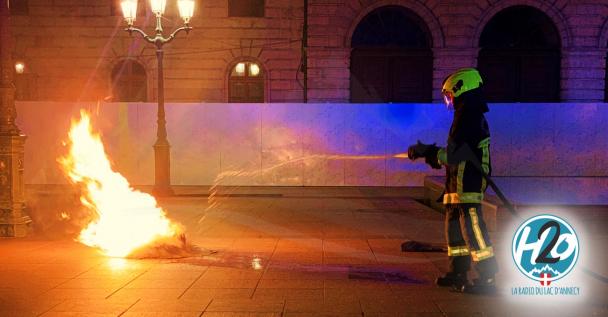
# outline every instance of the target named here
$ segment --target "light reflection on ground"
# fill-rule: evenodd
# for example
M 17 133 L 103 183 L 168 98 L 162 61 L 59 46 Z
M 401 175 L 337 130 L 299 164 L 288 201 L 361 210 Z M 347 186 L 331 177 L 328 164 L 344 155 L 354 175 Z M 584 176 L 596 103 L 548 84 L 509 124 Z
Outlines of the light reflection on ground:
M 423 193 L 411 188 L 330 188 L 317 189 L 288 187 L 277 189 L 260 188 L 236 189 L 231 197 L 218 192 L 216 208 L 207 209 L 209 201 L 198 192 L 182 190 L 181 196 L 160 200 L 161 204 L 175 220 L 185 225 L 187 240 L 203 250 L 193 256 L 139 260 L 106 258 L 95 250 L 68 239 L 49 239 L 42 236 L 23 239 L 0 239 L 0 315 L 17 316 L 40 315 L 181 315 L 204 316 L 264 315 L 275 316 L 297 314 L 312 316 L 396 316 L 419 315 L 439 316 L 462 315 L 527 315 L 541 313 L 527 307 L 523 312 L 502 296 L 490 297 L 467 296 L 434 286 L 432 281 L 447 268 L 445 255 L 438 253 L 402 253 L 401 242 L 413 239 L 438 243 L 443 242 L 443 215 L 418 203 Z M 608 290 L 606 285 L 597 284 L 585 304 L 559 309 L 566 315 L 607 315 L 605 294 Z M 597 212 L 581 224 L 598 242 L 606 241 L 605 213 Z M 504 240 L 513 237 L 493 232 L 494 243 L 499 249 Z M 598 252 L 598 263 L 606 263 L 605 253 Z M 509 264 L 509 258 L 502 256 L 499 260 L 504 267 Z M 504 274 L 497 276 L 499 285 L 506 285 Z

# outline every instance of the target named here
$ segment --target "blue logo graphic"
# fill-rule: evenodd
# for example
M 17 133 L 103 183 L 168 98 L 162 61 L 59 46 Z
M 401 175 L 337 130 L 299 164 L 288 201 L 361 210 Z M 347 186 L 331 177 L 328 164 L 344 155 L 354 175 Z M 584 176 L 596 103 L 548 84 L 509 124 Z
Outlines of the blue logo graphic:
M 579 253 L 579 242 L 575 231 L 566 221 L 558 217 L 551 215 L 546 214 L 533 217 L 527 220 L 517 229 L 512 242 L 512 252 L 513 258 L 519 270 L 530 279 L 541 282 L 541 285 L 548 286 L 553 281 L 559 280 L 568 274 L 574 267 L 577 261 Z

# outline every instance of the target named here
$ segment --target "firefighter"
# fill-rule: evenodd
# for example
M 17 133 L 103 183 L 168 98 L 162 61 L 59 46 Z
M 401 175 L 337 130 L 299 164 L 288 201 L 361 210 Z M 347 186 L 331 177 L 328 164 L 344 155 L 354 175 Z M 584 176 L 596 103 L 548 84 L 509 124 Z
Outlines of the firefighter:
M 444 194 L 442 198 L 446 213 L 445 228 L 448 247 L 449 266 L 448 273 L 436 279 L 436 284 L 440 286 L 450 286 L 467 293 L 492 293 L 496 290 L 494 277 L 498 270 L 493 250 L 482 214 L 481 205 L 486 187 L 486 182 L 481 170 L 487 175 L 491 174 L 490 154 L 489 150 L 490 140 L 489 127 L 484 115 L 489 110 L 485 101 L 482 90 L 482 79 L 478 71 L 472 67 L 456 71 L 443 81 L 442 93 L 448 109 L 455 110 L 447 142 L 447 147 L 441 148 L 433 144 L 429 145 L 418 142 L 408 148 L 408 155 L 411 160 L 422 158 L 433 168 L 438 169 L 445 165 L 447 175 Z M 474 263 L 479 277 L 471 283 L 466 277 L 471 265 L 471 259 Z M 462 152 L 474 156 L 473 160 L 462 159 Z M 477 165 L 470 162 L 477 160 Z

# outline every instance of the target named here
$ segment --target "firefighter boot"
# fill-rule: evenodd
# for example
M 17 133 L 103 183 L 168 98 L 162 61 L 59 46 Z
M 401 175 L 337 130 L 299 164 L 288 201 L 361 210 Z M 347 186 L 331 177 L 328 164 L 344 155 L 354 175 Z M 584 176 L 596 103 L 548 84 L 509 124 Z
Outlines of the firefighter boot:
M 476 266 L 479 274 L 479 278 L 475 279 L 472 284 L 466 284 L 461 287 L 460 291 L 465 293 L 476 294 L 480 294 L 491 295 L 496 293 L 496 289 L 495 276 L 498 270 L 498 266 L 495 258 L 491 256 L 491 258 L 478 262 Z
M 449 272 L 442 276 L 437 278 L 435 282 L 437 286 L 448 287 L 452 287 L 461 288 L 462 286 L 467 284 L 467 273 L 470 267 L 470 256 L 450 256 L 449 259 Z
M 467 284 L 467 276 L 466 272 L 464 273 L 449 272 L 442 276 L 438 277 L 435 281 L 435 284 L 442 287 L 454 287 L 458 288 L 462 287 Z
M 465 284 L 461 287 L 460 291 L 464 293 L 474 294 L 478 294 L 491 295 L 496 293 L 496 286 L 494 277 L 481 277 L 474 280 L 473 283 L 469 283 Z

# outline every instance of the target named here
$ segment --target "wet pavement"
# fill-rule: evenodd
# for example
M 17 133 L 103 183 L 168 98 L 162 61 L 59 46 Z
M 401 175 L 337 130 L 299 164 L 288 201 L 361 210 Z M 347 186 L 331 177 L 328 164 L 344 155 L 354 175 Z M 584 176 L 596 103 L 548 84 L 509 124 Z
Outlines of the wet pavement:
M 60 213 L 61 208 L 73 208 L 73 193 L 60 200 L 55 199 L 59 192 L 38 192 L 33 209 L 39 213 L 37 219 L 46 219 L 47 225 L 38 227 L 38 234 L 22 239 L 0 239 L 0 316 L 406 316 L 523 316 L 546 312 L 546 307 L 535 310 L 527 306 L 518 306 L 507 300 L 506 289 L 496 296 L 475 296 L 462 294 L 432 285 L 434 278 L 446 271 L 447 257 L 440 253 L 402 253 L 400 243 L 411 239 L 439 243 L 443 242 L 443 215 L 419 203 L 424 191 L 419 188 L 254 188 L 219 191 L 210 202 L 206 191 L 199 188 L 180 188 L 176 196 L 160 201 L 171 218 L 185 226 L 188 240 L 203 249 L 190 257 L 155 259 L 115 259 L 105 257 L 95 250 L 66 238 L 69 227 L 51 223 L 48 213 Z M 577 304 L 551 311 L 552 316 L 607 316 L 606 284 L 590 278 L 584 282 L 593 285 L 594 294 Z M 492 234 L 498 249 L 507 235 L 499 231 Z M 605 226 L 597 228 L 597 241 L 607 242 Z M 498 283 L 506 282 L 499 273 Z M 47 212 L 46 218 L 40 215 L 41 210 Z

